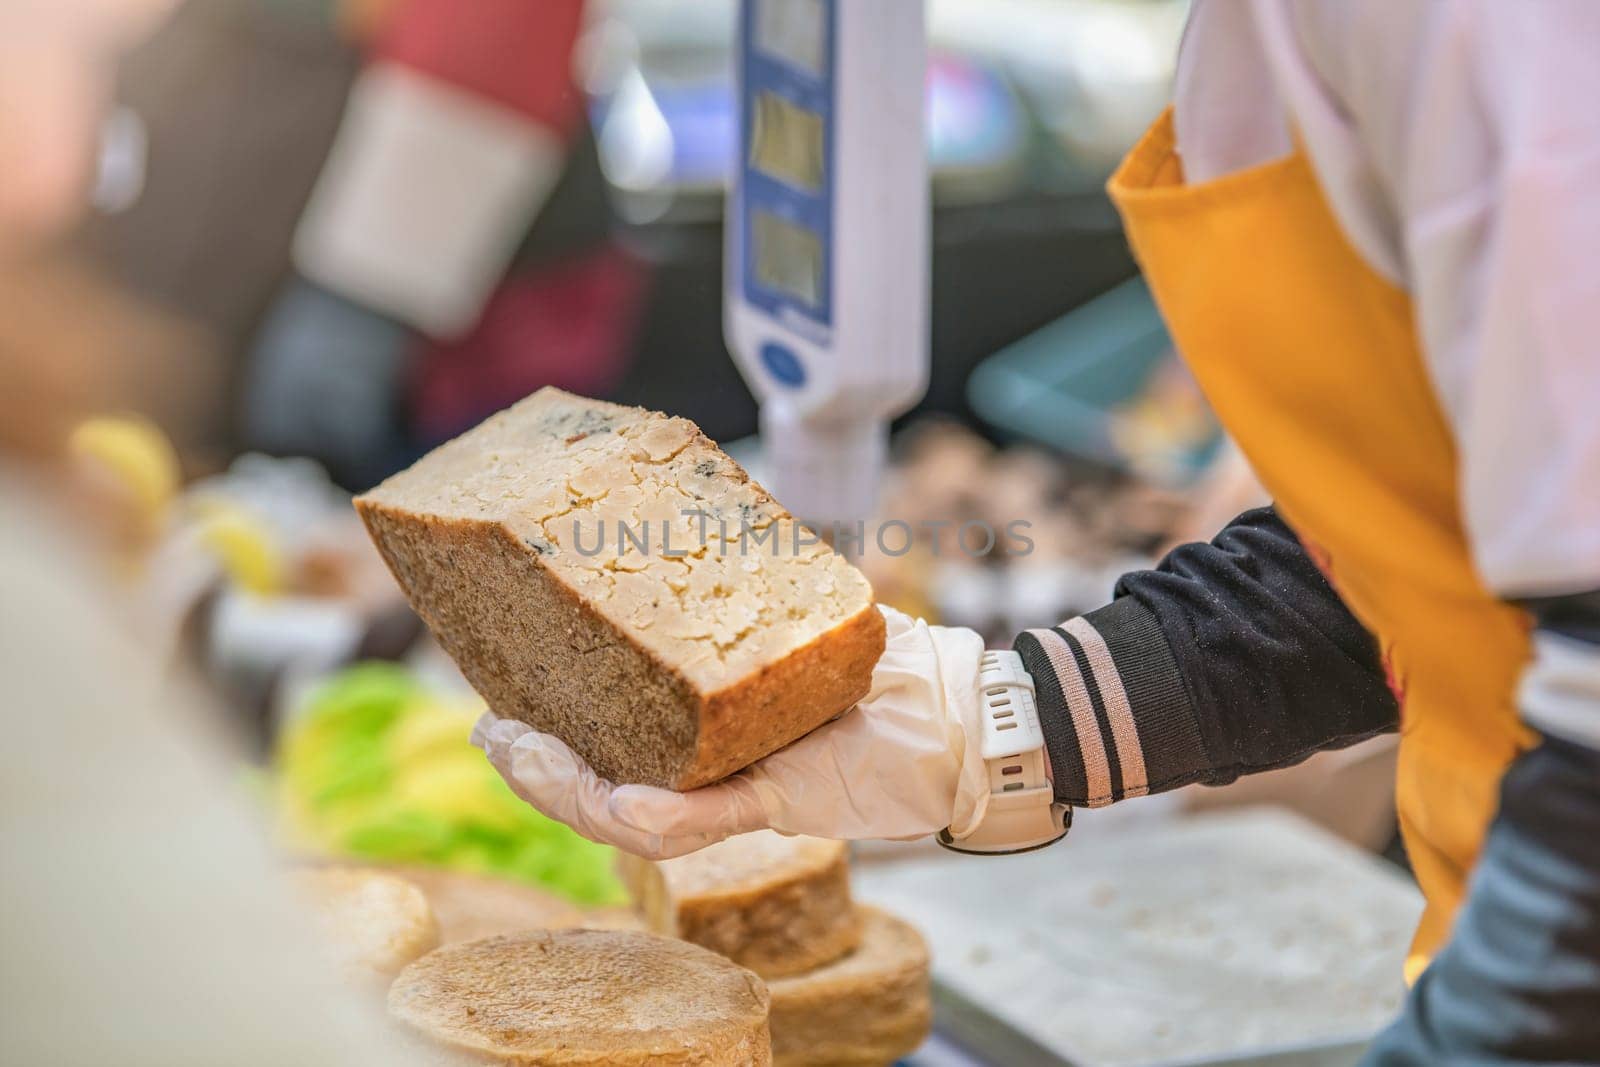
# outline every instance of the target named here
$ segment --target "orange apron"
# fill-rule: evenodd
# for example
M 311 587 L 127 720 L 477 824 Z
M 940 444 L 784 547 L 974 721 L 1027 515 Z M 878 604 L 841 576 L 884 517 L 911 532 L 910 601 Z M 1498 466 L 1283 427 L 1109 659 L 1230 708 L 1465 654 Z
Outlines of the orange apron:
M 1455 446 L 1422 358 L 1408 295 L 1373 272 L 1346 239 L 1303 152 L 1199 185 L 1185 185 L 1168 111 L 1129 154 L 1108 186 L 1173 339 L 1217 412 L 1294 528 L 1356 616 L 1377 636 L 1402 709 L 1396 802 L 1407 851 L 1427 903 L 1405 970 L 1412 980 L 1444 942 L 1496 804 L 1499 779 L 1511 759 L 1532 740 L 1514 712 L 1514 685 L 1529 654 L 1527 619 L 1486 590 L 1471 561 L 1461 516 Z

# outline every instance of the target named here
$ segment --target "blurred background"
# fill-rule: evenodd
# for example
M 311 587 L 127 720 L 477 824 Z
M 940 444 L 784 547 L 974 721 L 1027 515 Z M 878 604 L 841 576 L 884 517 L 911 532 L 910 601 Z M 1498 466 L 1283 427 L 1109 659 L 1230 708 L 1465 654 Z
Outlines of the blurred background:
M 212 0 L 184 4 L 118 64 L 110 110 L 99 130 L 89 213 L 59 239 L 36 249 L 3 296 L 21 388 L 11 392 L 19 433 L 31 419 L 38 448 L 58 447 L 78 418 L 130 414 L 172 444 L 174 494 L 192 502 L 226 500 L 241 539 L 274 559 L 234 579 L 288 596 L 363 590 L 372 601 L 387 591 L 383 574 L 342 556 L 319 520 L 349 529 L 348 555 L 367 555 L 348 518 L 347 493 L 365 488 L 544 384 L 685 416 L 757 468 L 756 405 L 722 339 L 722 197 L 735 151 L 731 0 L 484 0 L 476 4 Z M 1102 603 L 1114 577 L 1178 538 L 1204 535 L 1259 497 L 1174 357 L 1101 186 L 1118 157 L 1165 103 L 1186 5 L 1178 0 L 937 0 L 928 7 L 930 54 L 925 103 L 933 187 L 931 377 L 924 399 L 894 425 L 894 471 L 881 508 L 917 526 L 924 520 L 1028 521 L 1036 550 L 1023 561 L 923 543 L 901 557 L 870 551 L 864 562 L 884 600 L 1006 639 L 1027 622 Z M 99 380 L 63 405 L 65 364 Z M 404 217 L 413 233 L 378 232 L 371 219 Z
M 346 486 L 361 487 L 544 383 L 681 413 L 723 442 L 753 433 L 756 409 L 724 349 L 720 324 L 722 190 L 734 153 L 735 124 L 729 55 L 735 4 L 639 0 L 466 5 L 458 13 L 378 0 L 330 7 L 303 0 L 215 0 L 187 5 L 124 63 L 102 143 L 95 215 L 73 239 L 72 252 L 118 290 L 192 326 L 197 347 L 180 366 L 193 392 L 185 409 L 159 413 L 195 460 L 221 464 L 242 448 L 312 455 Z M 1185 4 L 1158 0 L 934 0 L 929 9 L 928 134 L 934 190 L 933 381 L 918 415 L 974 416 L 968 381 L 983 360 L 1133 276 L 1133 265 L 1101 186 L 1115 160 L 1166 101 Z M 386 198 L 466 234 L 432 269 L 461 300 L 443 315 L 364 264 L 329 250 L 339 211 Z M 385 91 L 382 72 L 400 64 L 432 74 L 446 103 Z M 477 145 L 474 105 L 497 107 L 511 125 Z M 422 174 L 429 140 L 453 160 Z M 316 381 L 303 348 L 361 355 L 315 360 Z
M 133 605 L 140 637 L 201 679 L 232 740 L 234 778 L 291 855 L 442 868 L 504 878 L 602 911 L 622 901 L 607 854 L 518 803 L 464 738 L 479 705 L 404 603 L 352 514 L 348 497 L 545 384 L 689 417 L 759 472 L 755 404 L 724 344 L 722 322 L 723 199 L 737 135 L 731 71 L 733 0 L 189 0 L 105 68 L 105 108 L 93 111 L 81 177 L 63 179 L 86 209 L 7 242 L 0 257 L 0 411 L 11 491 L 71 517 L 106 599 Z M 1029 522 L 1032 554 L 972 556 L 920 536 L 909 553 L 861 557 L 881 599 L 933 621 L 973 627 L 1006 647 L 1017 630 L 1104 604 L 1117 577 L 1265 499 L 1174 356 L 1102 187 L 1112 167 L 1169 99 L 1184 0 L 930 0 L 926 110 L 932 190 L 931 380 L 924 400 L 895 422 L 883 513 L 910 522 Z M 1130 802 L 1102 818 L 1165 823 L 1202 808 L 1266 804 L 1292 808 L 1357 849 L 1404 863 L 1395 851 L 1389 745 L 1381 740 L 1223 789 Z M 47 81 L 16 78 L 10 90 L 49 132 Z M 864 852 L 863 863 L 895 861 L 893 849 Z

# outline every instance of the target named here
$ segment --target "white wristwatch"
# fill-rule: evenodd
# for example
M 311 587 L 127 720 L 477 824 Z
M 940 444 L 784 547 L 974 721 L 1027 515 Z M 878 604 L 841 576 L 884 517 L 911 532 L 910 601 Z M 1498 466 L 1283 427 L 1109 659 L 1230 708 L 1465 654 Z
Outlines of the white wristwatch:
M 979 676 L 982 736 L 981 753 L 987 767 L 991 791 L 986 813 L 975 828 L 957 840 L 946 829 L 937 834 L 938 843 L 951 850 L 979 854 L 1004 854 L 1028 851 L 1053 843 L 1065 835 L 1071 823 L 1071 808 L 1056 801 L 1047 772 L 1045 744 L 1037 708 L 1034 683 L 1016 652 L 989 650 L 982 655 Z

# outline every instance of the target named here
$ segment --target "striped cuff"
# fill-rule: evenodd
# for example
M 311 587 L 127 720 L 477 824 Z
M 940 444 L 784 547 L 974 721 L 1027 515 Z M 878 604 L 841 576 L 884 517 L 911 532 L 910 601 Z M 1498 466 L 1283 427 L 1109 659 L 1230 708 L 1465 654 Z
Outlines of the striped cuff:
M 1097 807 L 1201 779 L 1211 767 L 1193 710 L 1169 646 L 1153 615 L 1133 598 L 1124 596 L 1109 606 L 1051 628 L 1025 630 L 1013 644 L 1036 683 L 1037 698 L 1057 799 L 1075 806 Z

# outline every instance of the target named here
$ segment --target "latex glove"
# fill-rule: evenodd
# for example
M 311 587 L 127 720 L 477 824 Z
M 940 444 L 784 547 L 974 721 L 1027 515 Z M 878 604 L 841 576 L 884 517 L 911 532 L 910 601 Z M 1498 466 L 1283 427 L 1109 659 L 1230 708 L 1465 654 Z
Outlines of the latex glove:
M 653 859 L 689 853 L 732 835 L 762 829 L 840 839 L 916 838 L 947 828 L 959 839 L 982 819 L 989 797 L 988 775 L 980 753 L 978 673 L 984 641 L 972 630 L 932 626 L 889 608 L 881 608 L 887 623 L 886 649 L 874 670 L 870 692 L 854 709 L 729 779 L 685 794 L 642 785 L 612 786 L 563 743 L 520 722 L 484 714 L 471 736 L 518 795 L 547 815 L 568 824 L 586 837 Z

